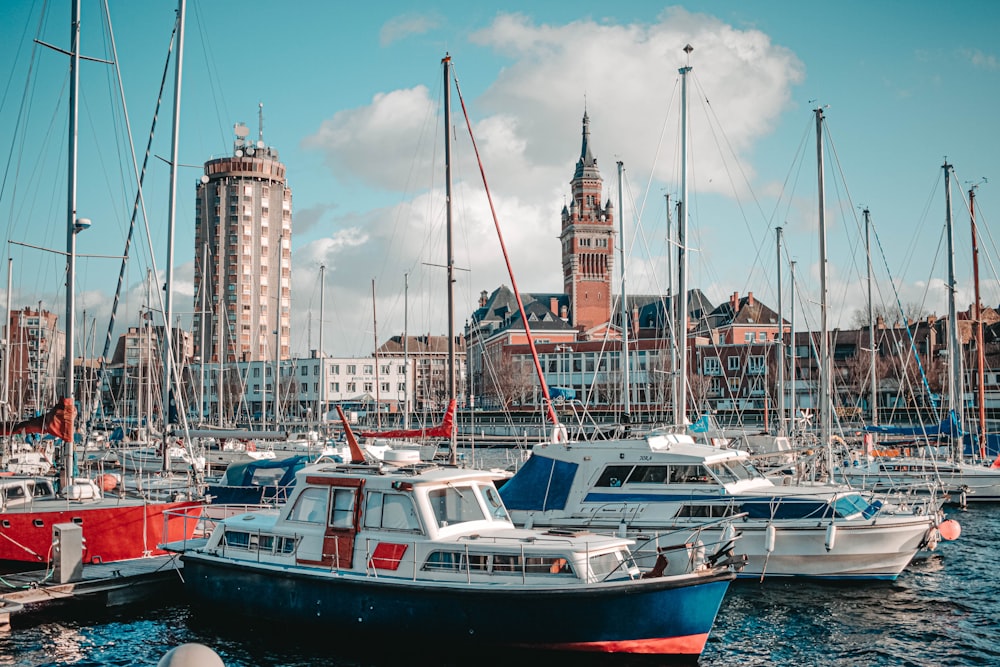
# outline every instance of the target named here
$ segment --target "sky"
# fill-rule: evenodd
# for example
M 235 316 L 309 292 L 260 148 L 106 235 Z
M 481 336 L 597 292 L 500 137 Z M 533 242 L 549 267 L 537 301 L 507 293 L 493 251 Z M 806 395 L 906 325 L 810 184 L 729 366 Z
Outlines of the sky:
M 357 3 L 188 0 L 186 11 L 173 252 L 173 311 L 187 328 L 195 308 L 193 283 L 195 186 L 204 161 L 232 153 L 234 123 L 242 122 L 279 152 L 293 193 L 292 355 L 302 356 L 321 346 L 328 356 L 366 356 L 392 335 L 444 334 L 447 330 L 442 57 L 450 53 L 461 96 L 452 85 L 453 189 L 456 334 L 472 314 L 480 294 L 511 283 L 461 106 L 464 101 L 516 284 L 522 292 L 561 292 L 560 217 L 581 145 L 581 119 L 586 111 L 605 194 L 623 224 L 627 293 L 660 295 L 668 290 L 667 202 L 680 197 L 681 67 L 689 65 L 689 283 L 717 303 L 751 292 L 777 310 L 779 265 L 785 318 L 794 302 L 798 328 L 819 328 L 819 220 L 815 110 L 822 107 L 830 326 L 848 328 L 867 303 L 863 208 L 871 212 L 876 308 L 946 315 L 947 249 L 943 164 L 950 163 L 958 309 L 967 309 L 973 298 L 968 190 L 975 187 L 983 301 L 996 307 L 1000 300 L 991 214 L 1000 199 L 1000 138 L 995 117 L 1000 100 L 1000 5 L 989 1 L 804 3 L 797 1 L 625 2 L 504 2 L 495 9 L 475 3 L 442 1 Z M 82 349 L 101 353 L 136 194 L 132 149 L 142 164 L 174 24 L 177 2 L 109 0 L 110 24 L 98 0 L 82 0 L 81 67 L 78 204 L 93 226 L 77 236 L 78 331 L 94 337 Z M 3 162 L 0 198 L 13 308 L 38 305 L 62 313 L 66 237 L 68 57 L 33 40 L 68 50 L 70 2 L 11 0 L 0 23 L 0 146 Z M 119 323 L 134 324 L 166 283 L 174 70 L 170 66 L 155 129 L 135 239 L 125 271 Z M 620 293 L 621 257 L 615 257 L 615 293 Z M 785 238 L 779 263 L 775 235 L 779 225 Z M 321 265 L 326 297 L 320 304 Z

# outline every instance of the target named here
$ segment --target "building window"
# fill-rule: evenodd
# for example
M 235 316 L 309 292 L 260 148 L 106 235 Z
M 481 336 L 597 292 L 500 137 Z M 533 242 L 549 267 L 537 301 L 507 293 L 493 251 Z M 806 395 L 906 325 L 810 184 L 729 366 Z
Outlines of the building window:
M 754 332 L 745 332 L 744 337 L 744 341 L 747 342 L 754 342 L 755 340 L 755 336 Z
M 304 366 L 301 369 L 301 375 L 303 376 L 307 376 L 308 374 L 308 367 Z
M 765 373 L 765 360 L 763 355 L 755 355 L 748 358 L 747 369 L 747 373 L 757 375 Z
M 704 375 L 711 376 L 721 375 L 721 363 L 719 357 L 711 356 L 709 357 L 705 357 L 703 361 L 703 371 Z
M 739 391 L 740 379 L 739 377 L 729 377 L 728 380 L 729 390 L 732 395 L 737 395 Z
M 371 392 L 373 389 L 373 383 L 371 382 L 365 382 L 363 386 L 364 386 L 364 391 L 367 392 Z
M 740 358 L 737 356 L 730 356 L 727 360 L 727 369 L 730 371 L 740 371 Z
M 374 366 L 372 365 L 364 365 L 364 367 L 363 371 L 365 375 L 372 375 L 374 371 Z
M 351 375 L 356 374 L 356 365 L 352 364 L 348 364 L 350 365 L 347 365 L 347 374 Z
M 331 372 L 334 374 L 340 374 L 340 368 L 339 364 L 333 364 L 331 368 Z
M 763 331 L 762 331 L 758 333 L 758 340 L 761 342 L 766 342 L 767 340 L 767 333 Z

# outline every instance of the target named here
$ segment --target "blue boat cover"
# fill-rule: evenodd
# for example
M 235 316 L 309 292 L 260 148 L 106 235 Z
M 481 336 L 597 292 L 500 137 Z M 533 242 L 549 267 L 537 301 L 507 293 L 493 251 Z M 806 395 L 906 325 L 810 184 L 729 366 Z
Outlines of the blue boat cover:
M 278 482 L 276 486 L 285 486 L 293 482 L 297 471 L 306 465 L 310 459 L 306 456 L 294 456 L 289 458 L 277 460 L 257 460 L 240 463 L 234 463 L 227 467 L 225 474 L 227 486 L 248 486 L 252 484 L 255 471 L 263 469 L 275 469 L 284 468 L 285 472 Z
M 562 399 L 568 401 L 575 400 L 577 395 L 576 390 L 572 388 L 555 386 L 548 386 L 549 398 L 553 400 Z
M 864 430 L 868 432 L 893 435 L 909 435 L 918 436 L 947 435 L 951 437 L 957 437 L 964 434 L 960 423 L 954 411 L 949 411 L 948 415 L 938 425 L 930 426 L 903 427 L 883 426 L 866 426 Z
M 541 511 L 553 509 L 565 509 L 566 503 L 578 465 L 532 454 L 518 472 L 500 488 L 500 494 L 508 510 L 534 510 Z

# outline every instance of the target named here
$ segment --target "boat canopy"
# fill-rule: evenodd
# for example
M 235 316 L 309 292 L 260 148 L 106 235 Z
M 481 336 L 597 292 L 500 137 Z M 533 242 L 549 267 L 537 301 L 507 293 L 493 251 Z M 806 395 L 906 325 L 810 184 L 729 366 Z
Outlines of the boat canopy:
M 505 483 L 500 490 L 501 496 L 508 510 L 561 510 L 565 509 L 569 493 L 579 464 L 556 460 L 536 454 L 532 454 L 515 476 Z
M 891 435 L 918 436 L 946 435 L 952 437 L 958 437 L 964 435 L 961 425 L 954 411 L 949 411 L 947 416 L 937 425 L 906 427 L 882 426 L 867 426 L 863 429 L 867 432 Z
M 250 486 L 253 482 L 255 472 L 259 470 L 282 469 L 286 471 L 277 482 L 277 486 L 285 486 L 293 482 L 296 472 L 308 464 L 309 460 L 307 456 L 301 455 L 279 460 L 255 460 L 230 464 L 227 468 L 225 474 L 225 485 L 230 486 Z

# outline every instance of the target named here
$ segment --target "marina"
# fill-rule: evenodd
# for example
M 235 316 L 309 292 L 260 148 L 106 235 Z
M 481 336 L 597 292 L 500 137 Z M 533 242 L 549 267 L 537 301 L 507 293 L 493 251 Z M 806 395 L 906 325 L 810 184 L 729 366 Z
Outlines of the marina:
M 968 180 L 946 156 L 918 221 L 914 187 L 877 226 L 844 175 L 858 168 L 896 174 L 875 204 L 892 202 L 906 161 L 935 167 L 961 134 L 908 131 L 906 157 L 875 150 L 867 133 L 897 131 L 875 112 L 792 96 L 803 80 L 798 54 L 735 13 L 722 20 L 674 6 L 649 19 L 577 19 L 558 25 L 504 10 L 477 31 L 390 15 L 367 38 L 393 57 L 377 75 L 366 58 L 342 57 L 367 75 L 348 81 L 329 48 L 305 61 L 277 50 L 281 74 L 267 76 L 253 49 L 219 76 L 207 45 L 222 26 L 215 5 L 179 0 L 170 14 L 153 5 L 137 13 L 93 0 L 62 0 L 27 24 L 9 80 L 27 79 L 15 118 L 0 100 L 9 168 L 0 189 L 7 255 L 0 381 L 0 665 L 176 665 L 166 660 L 193 644 L 230 665 L 563 664 L 709 666 L 999 665 L 1000 584 L 992 571 L 1000 529 L 1000 277 L 980 274 L 980 254 L 998 254 L 978 191 L 989 179 Z M 258 94 L 308 64 L 312 74 L 295 96 L 255 102 L 256 127 L 228 116 L 233 80 Z M 455 34 L 461 50 L 492 49 L 493 83 L 482 61 L 396 45 Z M 151 122 L 141 166 L 126 95 Z M 313 27 L 288 11 L 270 22 L 269 38 L 293 15 L 289 54 Z M 994 74 L 996 56 L 959 48 L 967 67 Z M 958 164 L 979 166 L 987 137 L 963 147 Z M 455 61 L 474 63 L 468 100 L 459 84 Z M 354 33 L 382 4 L 335 23 Z M 211 90 L 221 138 L 205 144 Z M 441 65 L 434 86 L 414 66 L 422 59 Z M 784 115 L 806 123 L 797 145 Z M 108 258 L 120 264 L 116 287 L 102 266 Z M 830 120 L 852 127 L 836 143 Z M 169 115 L 169 147 L 156 125 Z M 980 82 L 950 62 L 956 79 Z

